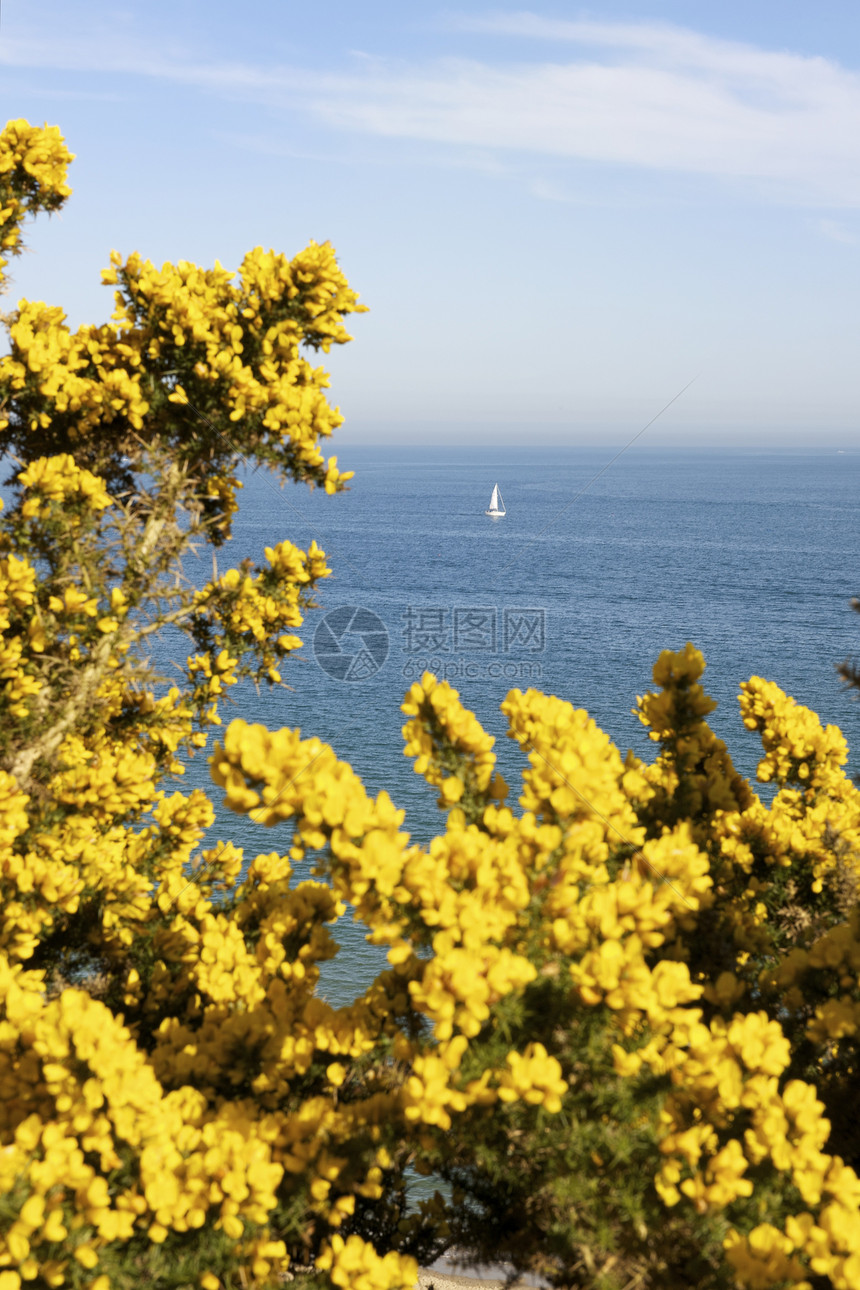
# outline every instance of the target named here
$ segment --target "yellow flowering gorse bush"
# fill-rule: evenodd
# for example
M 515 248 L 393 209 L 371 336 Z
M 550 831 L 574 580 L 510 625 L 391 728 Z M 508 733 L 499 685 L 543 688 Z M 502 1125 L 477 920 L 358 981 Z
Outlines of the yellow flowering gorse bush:
M 400 1290 L 413 1286 L 418 1265 L 453 1244 L 477 1257 L 505 1258 L 561 1287 L 848 1290 L 860 1284 L 860 1151 L 853 1108 L 860 1020 L 860 916 L 857 905 L 860 804 L 840 734 L 760 677 L 741 686 L 741 722 L 762 738 L 765 801 L 739 773 L 706 720 L 714 706 L 699 683 L 705 662 L 693 646 L 662 654 L 636 710 L 656 748 L 653 763 L 621 753 L 583 710 L 535 691 L 511 691 L 501 707 L 524 764 L 516 803 L 496 765 L 495 743 L 449 685 L 426 673 L 404 697 L 404 751 L 436 796 L 445 826 L 426 846 L 415 844 L 389 795 L 369 796 L 356 773 L 315 737 L 222 718 L 229 693 L 242 678 L 278 685 L 327 561 L 274 535 L 261 560 L 222 570 L 196 589 L 180 579 L 192 541 L 228 542 L 242 459 L 337 492 L 346 478 L 318 446 L 341 420 L 323 397 L 328 378 L 301 353 L 345 342 L 344 315 L 360 309 L 328 246 L 311 246 L 295 259 L 252 251 L 238 274 L 114 257 L 105 279 L 118 289 L 112 323 L 70 333 L 59 310 L 22 301 L 9 320 L 10 352 L 0 360 L 0 405 L 12 486 L 0 542 L 0 1287 L 274 1287 L 289 1269 L 307 1287 Z M 55 208 L 68 194 L 60 135 L 14 122 L 0 137 L 3 246 L 16 253 L 26 212 Z M 316 987 L 348 908 L 389 964 L 349 1006 L 332 1007 Z M 215 810 L 203 791 L 175 792 L 169 781 L 217 729 L 210 774 L 226 807 L 273 833 L 253 858 L 230 843 L 201 848 Z M 185 634 L 191 648 L 181 681 L 168 687 L 146 667 L 148 637 L 162 628 Z M 414 1171 L 443 1178 L 451 1191 L 409 1206 Z

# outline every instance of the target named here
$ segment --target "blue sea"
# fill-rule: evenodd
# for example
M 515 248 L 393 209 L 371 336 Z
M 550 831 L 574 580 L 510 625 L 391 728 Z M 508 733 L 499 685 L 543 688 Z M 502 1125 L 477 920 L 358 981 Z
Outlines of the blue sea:
M 761 745 L 739 722 L 738 683 L 757 673 L 843 729 L 852 749 L 851 773 L 860 772 L 860 707 L 840 683 L 834 664 L 860 651 L 860 617 L 848 605 L 860 586 L 860 454 L 754 454 L 632 448 L 609 465 L 613 453 L 586 448 L 340 447 L 340 466 L 356 471 L 349 492 L 333 497 L 295 485 L 281 490 L 265 473 L 247 474 L 228 558 L 262 558 L 263 547 L 288 538 L 303 548 L 315 537 L 335 572 L 319 587 L 320 608 L 309 615 L 302 633 L 306 647 L 282 669 L 290 689 L 235 688 L 235 716 L 318 735 L 355 768 L 372 794 L 384 788 L 406 812 L 406 826 L 416 841 L 425 842 L 443 827 L 435 796 L 403 755 L 399 706 L 409 685 L 426 667 L 448 678 L 496 740 L 500 766 L 515 796 L 521 762 L 498 707 L 509 689 L 534 686 L 586 709 L 619 746 L 653 758 L 653 749 L 631 708 L 651 683 L 651 669 L 660 651 L 692 641 L 707 657 L 706 687 L 719 704 L 711 723 L 728 744 L 739 770 L 753 775 Z M 365 944 L 363 930 L 345 917 L 337 926 L 342 952 L 324 970 L 321 989 L 332 1002 L 346 1002 L 384 966 L 383 953 Z M 252 855 L 289 847 L 289 825 L 267 830 L 222 810 L 207 844 L 230 837 Z M 497 482 L 508 513 L 497 521 L 484 514 Z M 184 782 L 209 784 L 205 759 L 198 756 Z

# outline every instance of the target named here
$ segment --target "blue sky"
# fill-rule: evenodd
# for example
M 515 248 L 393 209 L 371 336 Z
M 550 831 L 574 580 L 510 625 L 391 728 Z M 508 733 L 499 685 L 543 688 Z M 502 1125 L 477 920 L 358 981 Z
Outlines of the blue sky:
M 24 295 L 63 305 L 73 323 L 106 318 L 112 304 L 98 277 L 110 250 L 232 266 L 255 244 L 294 253 L 311 238 L 332 240 L 345 271 L 372 311 L 354 322 L 355 342 L 331 357 L 332 395 L 347 417 L 342 443 L 388 439 L 622 444 L 694 377 L 695 383 L 648 432 L 649 442 L 860 449 L 860 16 L 856 3 L 703 2 L 511 5 L 394 3 L 192 2 L 70 5 L 49 0 L 5 0 L 0 29 L 0 90 L 5 115 L 60 124 L 77 159 L 71 172 L 75 193 L 63 215 L 35 226 L 5 306 Z

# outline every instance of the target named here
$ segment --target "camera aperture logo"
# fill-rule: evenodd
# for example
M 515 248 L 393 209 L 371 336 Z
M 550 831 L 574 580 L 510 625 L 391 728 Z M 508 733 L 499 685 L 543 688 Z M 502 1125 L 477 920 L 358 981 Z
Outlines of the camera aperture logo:
M 376 674 L 386 661 L 389 650 L 389 634 L 384 622 L 374 612 L 359 606 L 340 606 L 327 612 L 317 626 L 313 641 L 314 656 L 322 669 L 337 680 L 348 682 L 366 681 Z

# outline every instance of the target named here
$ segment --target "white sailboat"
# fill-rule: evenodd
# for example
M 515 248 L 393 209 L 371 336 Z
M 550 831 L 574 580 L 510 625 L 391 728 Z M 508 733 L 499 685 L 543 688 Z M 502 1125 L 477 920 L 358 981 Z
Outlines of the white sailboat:
M 503 500 L 497 482 L 493 489 L 489 507 L 484 514 L 495 518 L 504 516 L 506 512 Z

